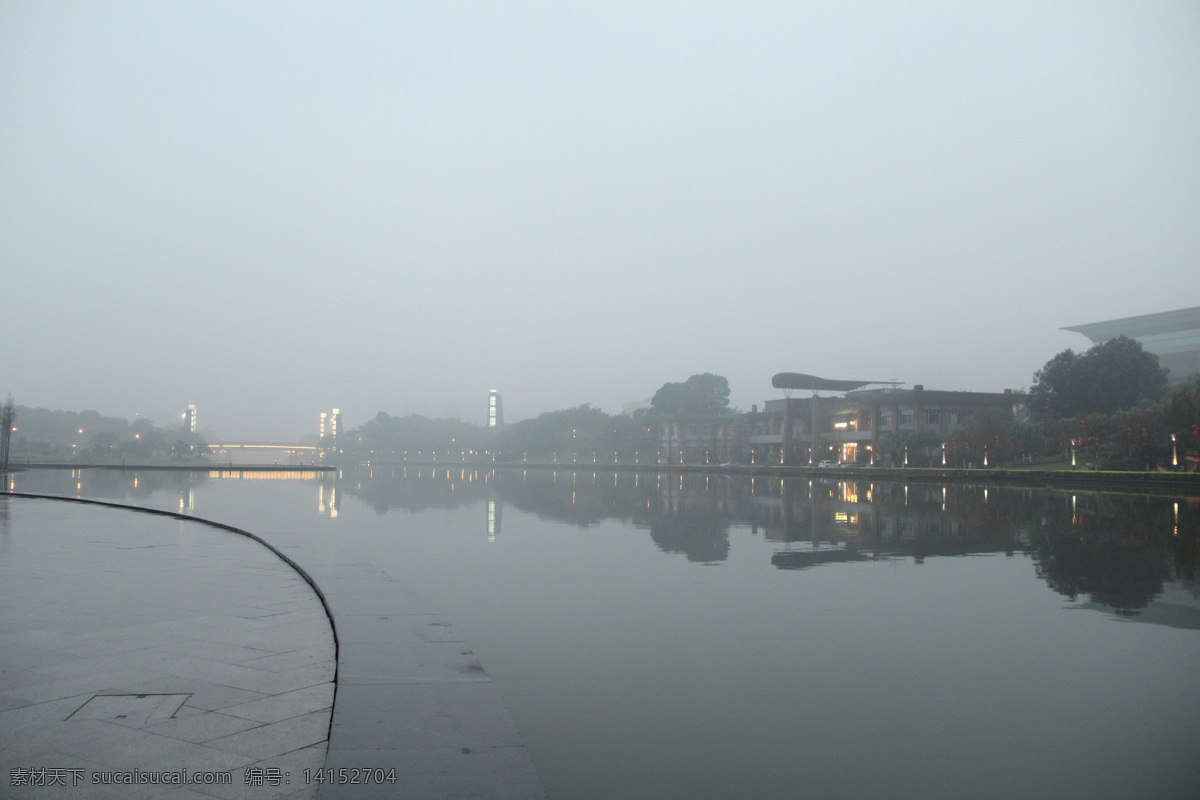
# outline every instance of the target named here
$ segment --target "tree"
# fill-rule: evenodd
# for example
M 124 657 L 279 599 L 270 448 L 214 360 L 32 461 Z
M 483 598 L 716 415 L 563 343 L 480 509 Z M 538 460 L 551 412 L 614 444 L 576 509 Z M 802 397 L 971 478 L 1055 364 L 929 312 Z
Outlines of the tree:
M 1188 471 L 1196 471 L 1200 465 L 1200 374 L 1191 376 L 1188 380 L 1171 392 L 1169 400 L 1165 408 L 1165 423 L 1176 439 L 1174 446 L 1178 448 L 1175 455 L 1181 465 Z
M 0 463 L 5 474 L 8 470 L 11 436 L 16 418 L 16 409 L 13 399 L 10 394 L 0 407 Z
M 584 404 L 574 408 L 542 413 L 536 418 L 524 420 L 508 427 L 504 432 L 500 441 L 502 449 L 514 454 L 519 451 L 545 455 L 557 452 L 577 454 L 596 450 L 611 451 L 613 435 L 612 417 L 589 404 Z
M 1082 416 L 1095 413 L 1108 415 L 1146 403 L 1159 403 L 1166 397 L 1168 370 L 1159 365 L 1157 356 L 1144 350 L 1138 341 L 1122 336 L 1097 345 L 1080 355 L 1069 349 L 1058 354 L 1035 373 L 1029 401 L 1031 411 L 1043 418 Z
M 943 438 L 939 434 L 930 431 L 919 433 L 909 430 L 902 430 L 884 434 L 880 440 L 880 447 L 891 456 L 893 466 L 905 465 L 905 454 L 907 453 L 909 466 L 933 466 L 933 454 L 936 449 L 939 453 Z
M 395 417 L 381 411 L 372 419 L 360 426 L 352 436 L 347 437 L 355 447 L 359 441 L 364 450 L 393 451 L 399 454 L 407 450 L 413 453 L 440 452 L 447 455 L 452 451 L 482 449 L 486 434 L 478 425 L 451 418 L 429 418 L 416 414 L 400 417 Z
M 684 383 L 665 383 L 655 394 L 651 402 L 652 413 L 665 415 L 686 414 L 711 415 L 727 413 L 729 409 L 728 401 L 730 392 L 727 378 L 710 373 L 691 375 Z

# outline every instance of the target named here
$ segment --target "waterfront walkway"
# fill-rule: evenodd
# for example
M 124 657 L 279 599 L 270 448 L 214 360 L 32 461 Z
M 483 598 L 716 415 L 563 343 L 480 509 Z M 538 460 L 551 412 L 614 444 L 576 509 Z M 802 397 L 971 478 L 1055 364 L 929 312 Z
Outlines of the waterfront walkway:
M 4 797 L 175 798 L 540 798 L 545 793 L 519 736 L 484 669 L 453 630 L 391 578 L 370 565 L 335 561 L 303 566 L 327 605 L 297 570 L 257 540 L 193 520 L 80 503 L 0 496 L 0 792 Z M 225 781 L 190 785 L 105 785 L 97 781 L 127 778 L 147 780 L 156 770 L 177 781 L 186 769 L 187 780 Z

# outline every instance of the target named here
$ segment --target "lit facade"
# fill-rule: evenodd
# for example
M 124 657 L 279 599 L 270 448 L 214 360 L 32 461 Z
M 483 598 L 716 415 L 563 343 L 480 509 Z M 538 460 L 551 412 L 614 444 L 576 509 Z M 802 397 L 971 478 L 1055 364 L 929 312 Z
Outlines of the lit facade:
M 183 424 L 184 430 L 190 433 L 196 433 L 197 427 L 197 410 L 195 404 L 189 404 L 183 416 Z
M 331 413 L 321 412 L 319 420 L 319 439 L 321 447 L 335 450 L 338 446 L 338 437 L 342 423 L 340 409 L 334 408 Z
M 883 436 L 904 432 L 916 435 L 931 434 L 947 439 L 958 429 L 983 416 L 1013 416 L 1023 397 L 1008 391 L 997 393 L 927 390 L 920 384 L 910 389 L 887 389 L 851 392 L 841 397 L 819 397 L 783 399 L 767 401 L 764 408 L 765 423 L 759 422 L 749 440 L 756 453 L 770 463 L 803 464 L 873 462 L 876 448 Z
M 755 405 L 749 413 L 711 417 L 678 417 L 658 424 L 658 463 L 678 465 L 717 464 L 734 461 L 745 464 L 769 464 L 874 463 L 876 450 L 882 437 L 895 433 L 934 434 L 949 439 L 955 430 L 983 416 L 1013 416 L 1024 397 L 1009 392 L 991 393 L 926 390 L 920 384 L 908 390 L 890 389 L 850 392 L 840 396 L 778 399 L 767 401 L 761 411 Z
M 503 409 L 502 398 L 497 390 L 491 390 L 489 394 L 487 407 L 486 426 L 489 428 L 497 428 L 503 426 Z

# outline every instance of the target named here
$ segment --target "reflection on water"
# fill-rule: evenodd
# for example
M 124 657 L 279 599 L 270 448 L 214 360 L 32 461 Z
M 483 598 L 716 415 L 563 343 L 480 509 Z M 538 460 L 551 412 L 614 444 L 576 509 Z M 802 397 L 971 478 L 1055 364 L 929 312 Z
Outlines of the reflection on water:
M 489 541 L 494 541 L 500 530 L 502 510 L 502 504 L 493 499 L 487 499 L 486 504 L 487 513 L 486 520 L 486 527 L 487 537 Z
M 1045 583 L 1073 601 L 1082 596 L 1126 615 L 1137 614 L 1174 579 L 1195 585 L 1200 500 L 1105 494 L 1068 494 L 988 487 L 667 474 L 575 472 L 400 469 L 374 472 L 374 479 L 347 487 L 379 513 L 486 504 L 486 537 L 495 539 L 504 505 L 584 528 L 612 518 L 645 529 L 659 550 L 702 563 L 720 563 L 728 558 L 730 527 L 742 524 L 781 547 L 770 559 L 776 568 L 792 570 L 852 561 L 906 558 L 920 564 L 932 557 L 996 554 L 1029 556 Z
M 615 519 L 646 531 L 658 550 L 704 564 L 719 564 L 729 557 L 731 527 L 748 526 L 752 534 L 779 544 L 769 561 L 780 570 L 803 570 L 821 565 L 901 558 L 920 564 L 933 557 L 996 554 L 1028 556 L 1040 578 L 1061 595 L 1133 617 L 1173 580 L 1196 589 L 1200 524 L 1200 499 L 953 485 L 718 475 L 552 470 L 452 468 L 426 466 L 320 472 L 311 470 L 266 471 L 234 470 L 127 472 L 97 469 L 17 473 L 10 478 L 10 490 L 78 495 L 136 502 L 164 494 L 176 495 L 179 512 L 204 514 L 196 505 L 196 485 L 216 481 L 299 481 L 312 485 L 318 514 L 337 519 L 343 496 L 353 496 L 380 514 L 459 508 L 479 504 L 485 509 L 484 535 L 490 542 L 499 535 L 504 506 L 584 529 Z
M 310 480 L 326 473 L 310 470 L 211 470 L 207 472 L 210 479 L 236 480 Z

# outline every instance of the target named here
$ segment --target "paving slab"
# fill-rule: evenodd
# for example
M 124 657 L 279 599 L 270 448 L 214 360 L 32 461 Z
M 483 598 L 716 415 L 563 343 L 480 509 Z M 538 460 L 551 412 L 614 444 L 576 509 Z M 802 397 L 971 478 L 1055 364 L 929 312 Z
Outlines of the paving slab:
M 88 504 L 0 496 L 0 731 L 0 796 L 7 798 L 97 797 L 202 799 L 215 797 L 314 798 L 319 786 L 303 780 L 303 772 L 320 770 L 326 760 L 337 653 L 330 620 L 317 593 L 288 563 L 256 540 L 198 522 Z M 168 785 L 147 783 L 155 771 L 166 771 L 189 782 Z M 228 784 L 193 783 L 197 773 L 229 773 Z M 245 779 L 280 775 L 277 786 Z M 109 775 L 142 783 L 105 783 Z

